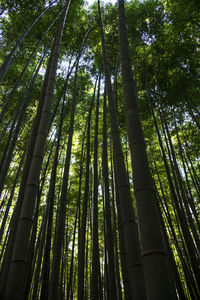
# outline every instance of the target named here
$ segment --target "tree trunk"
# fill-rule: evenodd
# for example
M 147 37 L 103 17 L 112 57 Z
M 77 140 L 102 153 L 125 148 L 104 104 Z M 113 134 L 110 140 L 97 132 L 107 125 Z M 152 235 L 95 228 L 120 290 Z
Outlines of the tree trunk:
M 117 180 L 117 187 L 119 194 L 120 209 L 122 218 L 123 229 L 123 233 L 124 237 L 128 260 L 128 264 L 130 269 L 131 279 L 132 296 L 135 300 L 140 299 L 146 299 L 146 293 L 143 270 L 142 262 L 141 258 L 140 247 L 138 237 L 138 231 L 136 223 L 134 219 L 134 215 L 130 190 L 129 184 L 127 176 L 121 144 L 115 104 L 112 89 L 109 69 L 108 64 L 106 48 L 103 26 L 101 17 L 100 2 L 98 1 L 99 14 L 99 18 L 100 22 L 102 43 L 103 59 L 105 75 L 106 79 L 106 88 L 108 96 L 109 106 L 110 119 L 111 131 L 113 143 L 113 154 Z
M 13 132 L 11 129 L 11 136 L 8 138 L 10 139 L 9 144 L 5 150 L 5 154 L 3 163 L 2 168 L 0 171 L 0 196 L 3 190 L 4 184 L 8 170 L 12 160 L 12 157 L 15 146 L 20 132 L 23 119 L 24 116 L 28 105 L 30 100 L 30 96 L 33 88 L 39 71 L 43 61 L 44 57 L 44 54 L 42 58 L 41 58 L 38 66 L 33 77 L 33 78 L 30 79 L 21 101 L 21 112 L 19 108 L 16 113 L 16 117 L 17 119 L 17 114 L 19 114 L 18 120 L 15 124 L 15 119 L 13 122 Z M 15 129 L 14 126 L 14 124 L 15 125 Z
M 114 256 L 114 241 L 112 225 L 111 218 L 110 199 L 109 190 L 108 171 L 107 144 L 107 124 L 106 120 L 107 118 L 106 109 L 107 111 L 106 102 L 106 91 L 104 91 L 104 96 L 103 119 L 103 147 L 102 158 L 102 162 L 103 192 L 103 196 L 105 216 L 105 231 L 106 245 L 107 245 L 105 254 L 107 257 L 107 278 L 108 285 L 107 287 L 108 299 L 113 300 L 117 299 L 116 282 L 116 276 Z
M 32 218 L 38 189 L 39 179 L 46 139 L 47 138 L 49 123 L 49 118 L 54 89 L 54 85 L 56 77 L 57 65 L 62 34 L 69 5 L 69 1 L 62 15 L 62 22 L 60 22 L 56 35 L 54 45 L 52 50 L 53 54 L 51 68 L 45 97 L 44 104 L 39 127 L 32 160 L 24 196 L 23 203 L 18 224 L 13 252 L 9 267 L 8 279 L 4 299 L 7 300 L 19 300 L 23 298 L 23 287 L 25 278 L 27 261 L 27 254 L 29 242 L 29 238 L 32 226 Z
M 90 298 L 91 300 L 96 299 L 98 299 L 99 295 L 99 271 L 98 273 L 100 261 L 99 260 L 99 253 L 98 220 L 98 136 L 99 114 L 99 105 L 100 91 L 101 77 L 101 73 L 99 76 L 98 89 L 97 96 L 95 120 L 95 126 L 94 147 L 94 156 L 93 167 L 94 171 L 93 180 L 93 188 L 92 209 L 92 262 L 92 272 L 91 277 Z
M 96 88 L 97 80 L 96 81 L 93 96 L 88 116 L 87 127 L 87 147 L 86 164 L 85 185 L 84 192 L 84 196 L 82 208 L 82 214 L 80 227 L 79 231 L 78 242 L 78 296 L 77 300 L 84 300 L 85 298 L 84 286 L 85 262 L 85 244 L 86 228 L 87 212 L 88 208 L 89 188 L 89 178 L 90 156 L 90 129 L 91 117 L 92 109 L 94 101 Z
M 142 127 L 138 107 L 138 103 L 136 87 L 136 83 L 132 74 L 126 25 L 124 9 L 124 0 L 119 0 L 119 24 L 120 46 L 120 52 L 122 73 L 124 97 L 126 123 L 129 142 L 129 148 L 131 156 L 131 163 L 133 178 L 135 198 L 136 200 L 137 212 L 141 242 L 147 292 L 147 296 L 149 300 L 170 299 L 175 299 L 175 293 L 173 289 L 171 276 L 169 270 L 167 255 L 161 231 L 160 223 L 155 200 L 153 187 L 146 151 L 146 146 L 144 140 Z
M 53 262 L 52 267 L 51 280 L 49 288 L 49 294 L 48 299 L 51 300 L 55 299 L 59 299 L 59 288 L 61 287 L 61 283 L 59 279 L 60 269 L 60 265 L 61 253 L 64 241 L 65 224 L 66 210 L 66 199 L 68 188 L 69 169 L 70 167 L 71 154 L 72 142 L 74 126 L 74 119 L 76 103 L 77 91 L 77 77 L 79 64 L 79 60 L 76 66 L 74 82 L 73 98 L 72 103 L 71 115 L 69 128 L 69 132 L 67 148 L 63 178 L 61 194 L 58 213 L 57 220 L 55 237 L 54 248 Z

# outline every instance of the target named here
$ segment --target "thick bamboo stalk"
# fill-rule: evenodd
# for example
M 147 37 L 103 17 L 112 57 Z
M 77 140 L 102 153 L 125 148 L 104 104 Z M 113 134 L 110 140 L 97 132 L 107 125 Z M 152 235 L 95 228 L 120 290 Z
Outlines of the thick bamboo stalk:
M 4 299 L 9 300 L 13 299 L 20 300 L 23 298 L 23 289 L 26 271 L 27 259 L 27 254 L 29 243 L 29 239 L 32 226 L 32 220 L 38 188 L 39 180 L 46 140 L 48 132 L 50 113 L 55 81 L 56 77 L 57 65 L 62 34 L 69 5 L 69 1 L 63 13 L 62 20 L 59 25 L 55 40 L 55 45 L 53 48 L 53 54 L 51 67 L 44 104 L 35 146 L 32 160 L 26 187 L 19 221 L 17 229 L 15 243 L 13 248 L 13 252 L 9 267 L 8 279 Z
M 111 132 L 113 144 L 113 155 L 116 174 L 117 180 L 117 187 L 119 194 L 119 204 L 122 218 L 124 241 L 125 239 L 125 246 L 126 248 L 128 265 L 130 270 L 131 278 L 131 285 L 132 293 L 131 295 L 135 300 L 140 299 L 146 299 L 146 291 L 144 279 L 143 267 L 141 257 L 141 253 L 138 236 L 138 230 L 136 222 L 135 223 L 133 208 L 128 179 L 124 161 L 124 157 L 121 144 L 120 135 L 116 111 L 115 100 L 113 96 L 109 67 L 106 48 L 105 39 L 100 6 L 100 1 L 98 1 L 99 15 L 99 19 L 100 23 L 102 44 L 103 58 L 104 69 L 106 81 L 106 88 L 108 97 L 109 107 L 110 120 Z
M 138 106 L 138 101 L 136 83 L 133 77 L 129 51 L 129 47 L 124 8 L 124 0 L 119 0 L 119 25 L 120 47 L 120 53 L 123 83 L 124 99 L 125 113 L 131 159 L 131 163 L 137 211 L 139 229 L 141 241 L 143 262 L 144 266 L 146 287 L 147 289 L 147 296 L 149 300 L 172 299 L 176 299 L 172 283 L 172 279 L 169 270 L 167 254 L 162 235 L 160 222 L 157 210 L 153 186 L 148 161 L 143 133 Z

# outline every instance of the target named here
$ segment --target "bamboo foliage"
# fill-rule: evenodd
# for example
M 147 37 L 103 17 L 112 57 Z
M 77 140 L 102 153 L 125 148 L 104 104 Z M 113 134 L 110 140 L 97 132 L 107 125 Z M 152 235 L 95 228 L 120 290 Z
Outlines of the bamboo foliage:
M 159 299 L 199 299 L 200 222 L 199 217 L 200 204 L 199 123 L 199 74 L 198 27 L 199 13 L 192 0 L 186 5 L 184 0 L 118 1 L 114 4 L 98 1 L 87 7 L 85 1 L 17 1 L 7 0 L 0 4 L 1 20 L 1 42 L 0 142 L 0 298 L 4 300 L 96 299 L 100 300 Z

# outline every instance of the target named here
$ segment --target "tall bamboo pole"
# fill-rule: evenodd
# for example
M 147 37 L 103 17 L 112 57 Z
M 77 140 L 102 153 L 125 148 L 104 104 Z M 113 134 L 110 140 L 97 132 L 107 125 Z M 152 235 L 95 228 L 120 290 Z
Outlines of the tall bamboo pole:
M 169 270 L 168 259 L 161 231 L 161 227 L 157 210 L 154 191 L 149 167 L 143 133 L 138 106 L 138 101 L 136 83 L 133 77 L 132 72 L 129 50 L 128 36 L 127 33 L 124 6 L 124 0 L 119 0 L 119 25 L 120 47 L 120 53 L 122 73 L 124 97 L 125 111 L 126 122 L 129 142 L 129 148 L 131 156 L 131 163 L 133 176 L 134 190 L 136 201 L 138 220 L 140 233 L 146 285 L 147 289 L 147 297 L 151 300 L 163 300 L 176 299 L 175 293 L 173 289 L 171 276 Z

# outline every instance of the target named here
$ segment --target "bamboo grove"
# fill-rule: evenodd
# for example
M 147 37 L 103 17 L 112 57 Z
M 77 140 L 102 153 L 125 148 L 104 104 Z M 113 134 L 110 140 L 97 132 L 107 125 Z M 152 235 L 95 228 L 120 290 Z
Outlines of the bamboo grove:
M 129 1 L 119 0 L 114 4 L 97 0 L 90 6 L 84 0 L 24 1 L 5 0 L 0 2 L 1 23 L 0 74 L 0 243 L 0 299 L 7 300 L 61 299 L 96 300 L 139 300 L 200 299 L 200 162 L 199 158 L 200 128 L 200 67 L 199 41 L 200 23 L 200 4 L 194 0 L 163 0 Z

